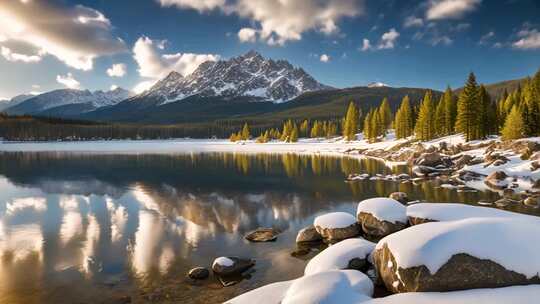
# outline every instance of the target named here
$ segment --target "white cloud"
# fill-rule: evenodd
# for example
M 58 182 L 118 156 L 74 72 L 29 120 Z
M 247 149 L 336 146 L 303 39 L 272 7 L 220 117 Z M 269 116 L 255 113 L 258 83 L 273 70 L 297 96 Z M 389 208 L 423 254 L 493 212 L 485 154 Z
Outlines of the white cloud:
M 513 47 L 518 49 L 527 50 L 540 49 L 540 32 L 536 29 L 531 29 L 527 27 L 523 29 L 518 33 L 518 37 L 520 37 L 520 39 L 512 43 Z
M 177 53 L 173 54 L 160 54 L 160 45 L 163 45 L 163 41 L 153 41 L 149 38 L 143 36 L 137 40 L 133 48 L 134 58 L 139 67 L 139 74 L 144 77 L 156 79 L 164 77 L 172 71 L 176 71 L 185 76 L 191 73 L 202 63 L 208 61 L 218 61 L 219 55 L 207 54 Z
M 454 19 L 458 19 L 462 17 L 467 13 L 474 11 L 477 7 L 483 0 L 430 0 L 428 9 L 426 13 L 426 18 L 429 20 Z
M 330 61 L 330 56 L 326 54 L 322 54 L 320 57 L 320 61 L 326 63 Z
M 404 27 L 408 28 L 413 27 L 422 27 L 424 24 L 423 20 L 424 19 L 413 16 L 410 16 L 406 18 L 404 22 Z
M 238 37 L 241 42 L 256 42 L 257 36 L 257 30 L 256 30 L 252 28 L 242 28 L 238 33 Z
M 143 81 L 137 84 L 132 90 L 134 93 L 139 94 L 151 88 L 157 81 L 158 80 L 150 80 L 148 81 Z
M 495 35 L 496 34 L 492 31 L 491 31 L 481 36 L 481 37 L 478 43 L 480 45 L 484 45 L 488 43 Z
M 175 6 L 179 8 L 187 8 L 194 9 L 200 12 L 212 10 L 218 8 L 225 9 L 226 1 L 224 0 L 159 0 L 160 4 L 166 7 Z
M 32 87 L 32 89 L 39 89 L 42 87 L 40 85 L 34 84 L 30 87 Z
M 59 83 L 70 89 L 80 89 L 80 82 L 75 79 L 72 74 L 73 73 L 68 73 L 68 74 L 64 76 L 62 75 L 57 75 L 56 80 Z
M 1 55 L 7 60 L 11 62 L 15 62 L 34 63 L 38 62 L 42 59 L 40 55 L 27 55 L 13 52 L 10 48 L 2 46 L 1 49 Z
M 121 63 L 119 64 L 114 64 L 105 72 L 111 77 L 121 77 L 125 76 L 126 72 L 127 69 L 125 64 Z
M 50 54 L 71 67 L 82 70 L 91 70 L 93 66 L 93 60 L 99 56 L 108 55 L 124 51 L 126 47 L 122 41 L 111 34 L 111 23 L 101 12 L 81 5 L 71 6 L 60 5 L 51 1 L 0 1 L 0 42 L 12 41 L 25 43 L 35 49 L 39 49 L 41 55 Z M 28 50 L 23 53 L 30 53 Z
M 438 36 L 432 38 L 431 43 L 433 46 L 436 46 L 440 44 L 447 45 L 449 45 L 453 43 L 453 41 L 450 37 L 444 35 L 442 36 Z
M 180 8 L 191 8 L 200 12 L 218 9 L 227 14 L 234 14 L 255 22 L 257 26 L 256 30 L 261 40 L 271 45 L 282 45 L 288 41 L 296 41 L 301 39 L 304 32 L 314 30 L 327 34 L 339 32 L 338 22 L 345 17 L 353 17 L 364 13 L 364 0 L 296 0 L 292 1 L 278 0 L 236 0 L 232 1 L 218 0 L 160 0 L 161 6 L 176 6 Z M 253 32 L 251 32 L 250 40 L 246 41 L 252 41 Z
M 363 43 L 361 49 L 363 51 L 367 51 L 371 49 L 372 49 L 372 47 L 369 39 L 363 39 Z
M 401 35 L 393 28 L 387 32 L 382 35 L 380 44 L 378 45 L 378 49 L 392 49 L 395 47 L 395 43 L 398 38 Z

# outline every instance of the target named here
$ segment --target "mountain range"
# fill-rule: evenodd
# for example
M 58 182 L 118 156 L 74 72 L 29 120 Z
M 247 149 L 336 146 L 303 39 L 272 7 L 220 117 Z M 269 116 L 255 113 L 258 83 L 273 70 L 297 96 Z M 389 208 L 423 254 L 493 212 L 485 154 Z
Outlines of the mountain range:
M 384 97 L 388 98 L 391 106 L 395 110 L 404 96 L 408 94 L 413 102 L 419 101 L 428 89 L 424 88 L 393 88 L 381 82 L 372 82 L 368 86 L 342 89 L 333 88 L 319 82 L 300 67 L 296 67 L 284 60 L 267 59 L 257 52 L 251 51 L 243 55 L 226 60 L 202 63 L 193 73 L 185 76 L 173 71 L 146 91 L 137 95 L 120 88 L 110 91 L 95 91 L 66 89 L 53 91 L 35 96 L 20 96 L 0 104 L 0 110 L 12 114 L 28 114 L 32 115 L 114 122 L 127 122 L 155 124 L 200 123 L 219 120 L 233 120 L 258 121 L 263 124 L 267 121 L 276 121 L 289 118 L 328 119 L 341 116 L 347 104 L 352 100 L 359 102 L 360 106 L 365 109 L 378 105 Z M 492 87 L 497 94 L 506 83 L 514 85 L 516 80 L 488 86 L 488 92 Z M 441 92 L 433 91 L 437 99 Z

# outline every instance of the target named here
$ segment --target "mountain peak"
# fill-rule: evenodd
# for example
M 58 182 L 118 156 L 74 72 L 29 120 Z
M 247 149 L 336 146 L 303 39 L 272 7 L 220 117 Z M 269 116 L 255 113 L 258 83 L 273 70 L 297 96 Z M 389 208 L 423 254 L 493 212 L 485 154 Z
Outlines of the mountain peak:
M 252 50 L 242 55 L 226 60 L 222 60 L 215 62 L 206 62 L 202 64 L 192 73 L 184 77 L 175 72 L 171 72 L 168 76 L 158 82 L 149 90 L 139 97 L 144 98 L 148 97 L 160 104 L 177 101 L 196 95 L 200 97 L 223 97 L 227 99 L 243 96 L 251 98 L 255 101 L 261 101 L 284 102 L 292 99 L 306 92 L 327 89 L 331 88 L 318 82 L 301 68 L 295 67 L 285 60 L 277 60 L 267 59 L 257 52 Z
M 367 87 L 370 88 L 384 87 L 388 87 L 390 86 L 386 84 L 381 82 L 372 82 L 368 84 Z

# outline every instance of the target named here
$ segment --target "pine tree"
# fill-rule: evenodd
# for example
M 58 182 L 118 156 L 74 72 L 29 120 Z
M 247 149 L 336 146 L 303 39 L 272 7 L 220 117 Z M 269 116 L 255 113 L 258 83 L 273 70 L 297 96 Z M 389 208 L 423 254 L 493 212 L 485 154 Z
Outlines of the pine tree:
M 319 121 L 314 121 L 311 129 L 310 136 L 311 138 L 315 138 L 319 137 L 320 130 L 320 126 Z
M 372 114 L 372 118 L 370 123 L 371 125 L 372 133 L 372 137 L 370 138 L 370 142 L 375 142 L 381 134 L 383 132 L 382 128 L 380 112 L 376 108 Z
M 297 142 L 298 140 L 299 132 L 298 128 L 296 124 L 293 125 L 293 126 L 289 140 L 289 142 Z
M 374 135 L 374 131 L 372 126 L 373 114 L 373 109 L 370 109 L 364 120 L 363 133 L 364 139 L 369 142 L 371 142 L 374 137 L 377 137 Z
M 505 140 L 518 139 L 524 137 L 524 124 L 522 116 L 518 107 L 514 106 L 511 111 L 507 117 L 502 130 L 502 138 Z
M 384 98 L 379 108 L 379 112 L 381 123 L 383 127 L 382 129 L 384 130 L 382 135 L 386 135 L 386 130 L 391 127 L 392 119 L 393 119 L 391 110 L 388 99 Z
M 241 132 L 241 140 L 249 140 L 250 138 L 250 132 L 249 127 L 247 123 L 245 123 Z
M 434 127 L 435 119 L 435 110 L 432 99 L 432 91 L 427 91 L 419 109 L 418 116 L 415 128 L 415 135 L 417 139 L 424 141 L 433 139 L 435 136 L 435 125 Z
M 478 87 L 474 73 L 470 73 L 469 77 L 465 86 L 459 97 L 457 111 L 456 130 L 464 134 L 466 142 L 477 138 L 478 134 L 478 118 L 477 120 L 479 99 Z
M 413 134 L 414 124 L 414 119 L 410 104 L 410 100 L 408 96 L 405 96 L 402 100 L 399 110 L 400 114 L 399 123 L 397 119 L 394 124 L 396 131 L 396 137 L 401 138 L 405 138 L 410 136 Z M 397 118 L 397 113 L 396 116 Z
M 346 140 L 350 141 L 355 139 L 357 131 L 358 131 L 358 126 L 359 112 L 354 102 L 350 102 L 344 121 L 343 128 L 343 136 Z
M 292 120 L 289 120 L 284 123 L 281 135 L 281 141 L 288 141 L 291 134 L 293 128 L 293 124 Z
M 537 91 L 532 80 L 529 79 L 526 83 L 524 87 L 522 96 L 523 100 L 521 103 L 522 112 L 525 126 L 525 136 L 535 136 L 540 134 L 540 103 L 538 100 Z
M 435 132 L 437 136 L 443 136 L 447 135 L 445 125 L 445 109 L 446 107 L 444 97 L 441 97 L 441 98 L 436 107 L 435 114 Z
M 444 135 L 454 134 L 457 112 L 457 105 L 451 89 L 452 88 L 448 87 L 447 88 L 443 96 L 443 100 L 445 109 L 444 114 Z
M 304 120 L 300 126 L 300 135 L 303 137 L 309 137 L 309 124 L 308 120 Z
M 491 100 L 489 95 L 485 87 L 482 84 L 479 89 L 479 93 L 478 98 L 479 104 L 477 107 L 477 133 L 475 138 L 485 138 L 490 134 L 493 129 L 492 124 L 494 123 L 493 119 L 492 110 Z

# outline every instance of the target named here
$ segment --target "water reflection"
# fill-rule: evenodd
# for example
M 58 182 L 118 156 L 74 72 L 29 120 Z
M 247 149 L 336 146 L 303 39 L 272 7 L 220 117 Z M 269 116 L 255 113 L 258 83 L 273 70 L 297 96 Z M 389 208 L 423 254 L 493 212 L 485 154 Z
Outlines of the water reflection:
M 3 153 L 0 157 L 0 303 L 51 303 L 94 302 L 126 293 L 144 303 L 146 292 L 165 288 L 170 300 L 181 302 L 219 302 L 240 292 L 269 282 L 294 278 L 302 273 L 305 262 L 290 256 L 297 230 L 311 223 L 315 216 L 328 210 L 354 211 L 358 200 L 375 196 L 385 196 L 394 191 L 405 191 L 414 199 L 427 199 L 431 201 L 473 202 L 495 195 L 491 193 L 461 193 L 451 190 L 436 189 L 433 183 L 414 185 L 381 180 L 346 183 L 343 178 L 351 173 L 386 174 L 408 172 L 406 167 L 387 168 L 384 163 L 370 159 L 284 154 L 245 155 L 241 154 L 135 155 L 129 156 L 53 153 Z M 196 287 L 179 280 L 190 267 L 197 265 L 209 265 L 216 255 L 236 255 L 254 258 L 258 261 L 254 278 L 231 288 L 219 289 L 213 280 Z M 243 233 L 261 226 L 273 226 L 284 231 L 275 244 L 249 245 L 243 239 Z

